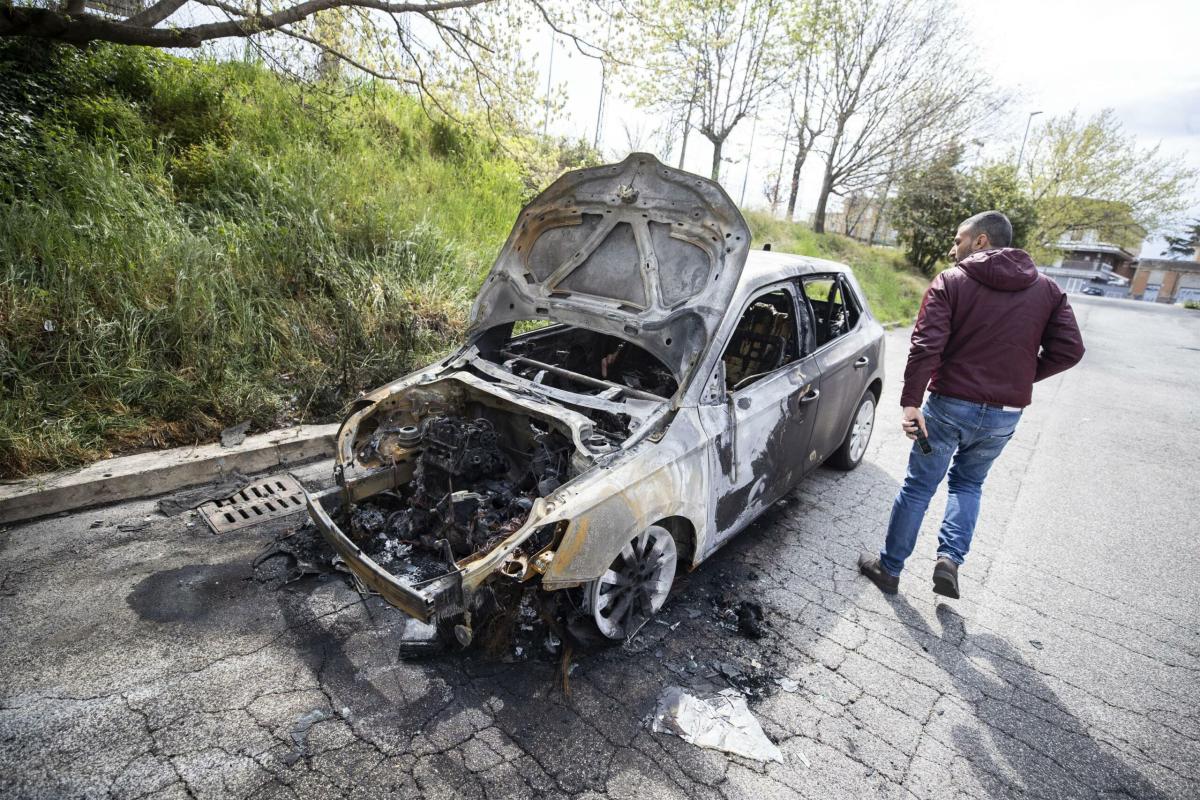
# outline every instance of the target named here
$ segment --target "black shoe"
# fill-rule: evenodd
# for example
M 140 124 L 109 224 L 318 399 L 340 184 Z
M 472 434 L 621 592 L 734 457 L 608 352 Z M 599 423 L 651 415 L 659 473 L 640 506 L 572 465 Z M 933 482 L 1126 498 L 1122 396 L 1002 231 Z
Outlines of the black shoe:
M 933 574 L 933 589 L 934 593 L 953 599 L 959 599 L 960 595 L 958 585 L 958 565 L 949 558 L 942 557 L 937 560 Z
M 889 594 L 897 594 L 899 578 L 888 573 L 883 567 L 879 558 L 861 554 L 858 560 L 858 565 L 860 572 L 869 578 L 883 592 Z

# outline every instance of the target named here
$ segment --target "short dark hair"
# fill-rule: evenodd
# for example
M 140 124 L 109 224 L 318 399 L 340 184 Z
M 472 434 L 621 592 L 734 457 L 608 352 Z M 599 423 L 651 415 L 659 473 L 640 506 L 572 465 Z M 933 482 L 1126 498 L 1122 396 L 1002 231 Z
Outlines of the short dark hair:
M 990 210 L 974 215 L 961 223 L 960 229 L 966 228 L 970 234 L 987 234 L 990 244 L 994 247 L 1008 247 L 1012 244 L 1013 233 L 1012 226 L 1007 216 L 998 211 Z

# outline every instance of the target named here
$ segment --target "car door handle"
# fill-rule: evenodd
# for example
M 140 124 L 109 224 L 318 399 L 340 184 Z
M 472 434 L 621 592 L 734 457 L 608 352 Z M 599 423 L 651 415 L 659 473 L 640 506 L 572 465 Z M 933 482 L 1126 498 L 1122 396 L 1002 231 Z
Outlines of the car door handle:
M 820 393 L 819 390 L 813 390 L 798 400 L 798 405 L 808 404 L 818 399 Z
M 869 358 L 866 356 L 862 356 L 854 362 L 854 369 L 860 369 L 867 366 L 869 363 Z

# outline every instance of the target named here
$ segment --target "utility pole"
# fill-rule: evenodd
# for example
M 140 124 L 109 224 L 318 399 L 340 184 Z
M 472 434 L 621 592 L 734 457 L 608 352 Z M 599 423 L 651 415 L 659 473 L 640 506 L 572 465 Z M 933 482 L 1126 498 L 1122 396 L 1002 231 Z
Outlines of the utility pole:
M 753 153 L 754 142 L 757 124 L 757 109 L 753 119 L 749 147 L 749 151 L 747 155 L 746 165 L 740 197 L 739 206 L 744 206 L 745 196 L 752 159 Z
M 788 120 L 785 129 L 785 135 L 774 190 L 774 196 L 776 201 L 772 206 L 772 216 L 775 215 L 779 201 L 779 194 L 781 190 L 782 176 L 788 151 L 790 140 L 791 127 L 794 119 L 795 105 L 795 93 L 794 90 L 790 103 Z
M 598 151 L 601 138 L 601 132 L 603 125 L 605 106 L 607 82 L 607 62 L 602 60 L 601 65 L 602 71 L 602 75 L 596 122 L 593 145 L 593 149 Z
M 1034 111 L 1029 114 L 1025 131 L 1020 148 L 1015 170 L 1018 175 L 1023 158 L 1023 154 L 1028 136 L 1033 117 L 1043 113 L 1042 111 Z
M 690 131 L 690 124 L 693 108 L 698 99 L 698 85 L 693 88 L 692 94 L 689 100 L 685 117 L 683 124 L 683 136 L 678 167 L 680 170 L 684 169 L 684 163 Z
M 606 99 L 608 71 L 606 58 L 602 57 L 601 62 L 602 73 L 595 132 L 593 144 L 593 149 L 598 152 L 601 139 Z M 608 18 L 605 47 L 607 52 L 611 43 L 612 16 L 611 3 L 606 5 L 606 11 Z
M 550 96 L 552 81 L 553 62 L 555 45 L 555 34 L 553 30 L 551 32 L 551 42 L 549 54 L 549 62 L 548 66 L 546 91 L 544 105 L 544 115 L 545 113 L 542 135 L 544 139 L 547 135 L 550 109 Z

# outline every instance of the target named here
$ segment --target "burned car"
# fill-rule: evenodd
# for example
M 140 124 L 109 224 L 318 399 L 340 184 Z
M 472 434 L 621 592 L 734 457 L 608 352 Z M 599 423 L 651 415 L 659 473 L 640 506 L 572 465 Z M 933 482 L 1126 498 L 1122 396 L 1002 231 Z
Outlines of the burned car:
M 859 464 L 870 438 L 882 383 L 883 337 L 850 270 L 842 264 L 775 252 L 751 251 L 748 225 L 719 184 L 663 165 L 650 155 L 634 153 L 621 163 L 566 173 L 523 210 L 473 305 L 467 341 L 453 355 L 365 395 L 355 404 L 337 434 L 334 488 L 307 497 L 309 513 L 322 534 L 361 583 L 413 617 L 451 629 L 465 645 L 472 637 L 472 622 L 496 605 L 497 587 L 520 585 L 569 596 L 580 614 L 611 640 L 629 637 L 662 606 L 678 572 L 697 566 L 824 461 L 847 470 Z

